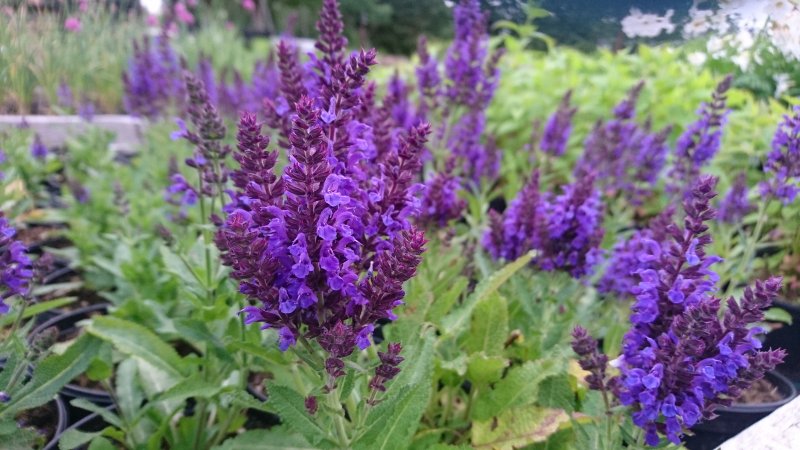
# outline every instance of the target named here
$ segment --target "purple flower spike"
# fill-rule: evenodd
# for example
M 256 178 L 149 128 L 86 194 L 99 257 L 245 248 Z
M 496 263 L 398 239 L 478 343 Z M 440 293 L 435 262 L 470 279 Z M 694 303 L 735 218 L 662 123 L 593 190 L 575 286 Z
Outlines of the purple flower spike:
M 621 374 L 609 378 L 592 365 L 590 386 L 613 392 L 621 404 L 631 408 L 633 423 L 645 431 L 647 445 L 658 446 L 662 435 L 675 444 L 679 444 L 683 433 L 702 419 L 713 419 L 716 407 L 728 405 L 753 383 L 783 360 L 785 353 L 781 350 L 759 351 L 761 343 L 753 337 L 763 331 L 752 325 L 764 319 L 763 312 L 780 292 L 781 279 L 773 278 L 747 289 L 739 302 L 730 297 L 722 314 L 720 300 L 712 295 L 718 278 L 710 267 L 720 259 L 705 254 L 705 248 L 711 241 L 706 223 L 714 219 L 715 213 L 710 204 L 715 192 L 716 178 L 702 175 L 682 203 L 686 216 L 683 228 L 672 222 L 666 229 L 668 239 L 643 252 L 642 260 L 652 262 L 651 267 L 638 270 L 641 280 L 633 291 L 637 302 L 632 306 L 631 328 L 624 337 L 622 355 L 614 364 Z M 593 355 L 590 341 L 582 329 L 575 329 L 573 347 L 581 358 L 581 364 L 589 364 Z
M 30 291 L 30 283 L 33 277 L 33 268 L 32 263 L 27 254 L 27 249 L 21 241 L 15 239 L 16 231 L 0 211 L 0 315 L 9 313 L 10 307 L 5 301 L 14 296 L 26 297 Z
M 542 152 L 555 156 L 559 156 L 564 153 L 572 130 L 572 119 L 578 108 L 571 107 L 570 102 L 572 91 L 567 91 L 560 103 L 557 111 L 550 117 L 545 126 L 539 147 Z
M 686 186 L 692 186 L 696 181 L 703 167 L 711 161 L 720 148 L 722 133 L 729 112 L 726 108 L 726 94 L 732 84 L 732 77 L 729 75 L 719 83 L 712 95 L 712 103 L 704 103 L 698 111 L 699 119 L 688 127 L 678 139 L 676 143 L 673 166 L 669 173 L 670 181 L 666 189 L 673 193 L 682 193 L 689 196 Z
M 761 193 L 780 200 L 785 204 L 793 203 L 800 189 L 798 185 L 800 181 L 800 106 L 794 106 L 792 115 L 786 115 L 776 130 L 772 143 L 772 148 L 764 165 L 764 169 L 769 179 L 761 184 Z
M 746 173 L 742 172 L 737 177 L 734 183 L 726 195 L 720 203 L 719 207 L 718 220 L 724 223 L 731 224 L 739 223 L 753 208 L 748 199 L 749 188 L 748 190 Z

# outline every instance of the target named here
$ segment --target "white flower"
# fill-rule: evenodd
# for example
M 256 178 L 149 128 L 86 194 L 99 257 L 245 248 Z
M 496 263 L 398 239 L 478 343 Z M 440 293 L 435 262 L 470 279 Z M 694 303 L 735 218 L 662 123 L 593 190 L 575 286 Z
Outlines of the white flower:
M 730 58 L 732 62 L 738 66 L 742 71 L 746 71 L 750 64 L 751 60 L 751 56 L 749 52 L 743 52 L 737 54 Z
M 797 8 L 797 4 L 789 0 L 767 0 L 767 4 L 765 6 L 765 11 L 771 20 L 782 20 L 791 14 Z
M 707 55 L 703 52 L 698 51 L 696 52 L 692 52 L 687 55 L 687 61 L 691 64 L 695 66 L 701 66 L 705 63 L 707 59 Z
M 718 36 L 712 36 L 708 41 L 706 45 L 707 50 L 709 54 L 715 57 L 718 57 L 722 55 L 725 48 L 725 43 L 723 39 Z
M 624 17 L 621 22 L 623 33 L 630 38 L 639 37 L 646 37 L 650 38 L 658 36 L 663 32 L 672 33 L 676 26 L 671 22 L 671 18 L 674 12 L 673 10 L 668 10 L 664 17 L 655 14 L 647 13 L 642 13 L 638 8 L 632 8 L 628 16 Z
M 785 73 L 781 73 L 773 76 L 774 81 L 776 82 L 776 86 L 774 94 L 775 97 L 781 97 L 789 88 L 793 87 L 793 82 L 789 74 Z

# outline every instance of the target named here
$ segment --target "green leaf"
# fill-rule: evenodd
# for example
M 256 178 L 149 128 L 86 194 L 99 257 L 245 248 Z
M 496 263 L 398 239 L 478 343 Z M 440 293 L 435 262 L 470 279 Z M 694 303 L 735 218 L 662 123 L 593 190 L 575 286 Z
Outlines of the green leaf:
M 537 403 L 542 406 L 547 407 L 562 409 L 569 413 L 575 410 L 575 394 L 571 386 L 569 375 L 563 374 L 558 375 L 551 376 L 543 380 L 540 386 Z
M 500 356 L 487 356 L 482 352 L 470 355 L 468 363 L 467 374 L 470 380 L 477 384 L 488 384 L 496 382 L 501 379 L 505 368 L 509 365 L 509 360 Z
M 12 417 L 21 411 L 39 406 L 53 399 L 61 388 L 88 368 L 89 364 L 99 350 L 102 342 L 88 335 L 81 335 L 62 355 L 54 354 L 47 357 L 35 368 L 32 379 L 17 393 L 0 414 L 0 418 L 7 418 Z
M 204 350 L 197 344 L 204 343 L 207 348 L 218 358 L 226 362 L 233 362 L 233 355 L 227 350 L 218 337 L 211 332 L 205 322 L 195 319 L 181 319 L 173 321 L 176 330 L 180 336 L 190 342 L 197 348 Z
M 785 324 L 792 325 L 792 317 L 790 313 L 785 310 L 777 307 L 773 307 L 766 310 L 764 314 L 765 320 L 769 321 L 787 323 Z
M 472 319 L 470 330 L 465 341 L 465 347 L 470 353 L 481 352 L 491 356 L 502 354 L 505 340 L 508 335 L 508 305 L 504 297 L 495 292 L 477 303 Z
M 102 316 L 94 319 L 86 330 L 93 335 L 112 343 L 120 352 L 137 357 L 148 362 L 155 367 L 175 377 L 180 377 L 187 374 L 187 364 L 177 353 L 174 348 L 162 340 L 150 330 L 139 324 L 111 316 Z
M 627 323 L 620 321 L 615 321 L 609 328 L 603 341 L 603 353 L 612 358 L 618 356 L 619 354 L 624 336 L 628 329 Z
M 460 275 L 451 283 L 446 291 L 436 296 L 431 303 L 426 318 L 431 322 L 439 324 L 441 320 L 452 308 L 458 299 L 466 290 L 469 284 L 469 279 Z
M 491 295 L 513 275 L 528 264 L 534 256 L 534 252 L 530 252 L 510 263 L 483 280 L 477 285 L 473 294 L 468 297 L 460 308 L 444 318 L 442 327 L 444 336 L 454 336 L 459 334 L 464 331 L 471 316 L 477 304 Z
M 72 450 L 81 446 L 91 441 L 98 436 L 102 435 L 103 431 L 91 432 L 84 432 L 74 428 L 69 428 L 61 436 L 59 440 L 59 450 Z
M 558 430 L 561 424 L 568 422 L 569 418 L 564 411 L 533 406 L 511 408 L 504 411 L 498 416 L 489 420 L 474 422 L 472 428 L 472 440 L 473 448 L 479 449 L 510 450 L 520 448 L 533 443 L 545 441 Z
M 60 298 L 28 305 L 25 310 L 23 315 L 23 319 L 28 319 L 34 316 L 50 310 L 64 306 L 74 302 L 78 297 L 64 297 Z M 17 314 L 8 314 L 0 318 L 0 327 L 11 325 L 16 318 Z
M 420 419 L 427 405 L 431 392 L 430 383 L 420 386 L 406 386 L 394 397 L 387 399 L 375 407 L 370 416 L 375 416 L 379 419 L 371 424 L 354 445 L 355 449 L 381 450 L 402 449 L 407 448 L 420 423 Z
M 491 391 L 477 398 L 473 412 L 473 418 L 477 420 L 487 420 L 513 407 L 530 404 L 536 401 L 541 381 L 550 376 L 560 373 L 564 365 L 552 359 L 539 359 L 541 360 L 530 361 L 509 371 L 506 377 L 497 383 Z
M 117 447 L 109 440 L 102 436 L 97 436 L 99 437 L 94 438 L 88 448 L 88 450 L 117 450 Z
M 315 420 L 311 418 L 307 412 L 304 403 L 304 398 L 297 392 L 287 387 L 271 384 L 268 388 L 269 398 L 268 402 L 278 413 L 281 417 L 282 421 L 288 425 L 291 430 L 301 434 L 311 443 L 316 445 L 327 440 L 328 433 L 317 424 Z
M 70 402 L 71 405 L 99 415 L 109 424 L 122 429 L 122 423 L 118 415 L 113 411 L 105 407 L 100 406 L 90 402 L 87 399 L 77 398 Z
M 153 399 L 152 402 L 169 401 L 182 402 L 189 398 L 195 397 L 200 398 L 210 398 L 218 394 L 222 389 L 222 385 L 207 382 L 203 380 L 201 374 L 196 374 L 181 381 Z
M 249 430 L 237 436 L 227 440 L 221 445 L 214 447 L 213 450 L 312 450 L 318 448 L 309 444 L 299 435 L 290 433 L 285 427 L 279 426 L 267 430 L 261 429 Z
M 433 367 L 433 355 L 434 337 L 431 329 L 423 329 L 421 338 L 416 345 L 405 349 L 403 353 L 407 358 L 402 367 L 401 375 L 394 380 L 382 397 L 382 401 L 369 413 L 366 421 L 367 427 L 365 431 L 354 444 L 355 448 L 376 449 L 393 449 L 406 448 L 420 424 L 420 419 L 428 403 L 432 391 L 431 378 Z

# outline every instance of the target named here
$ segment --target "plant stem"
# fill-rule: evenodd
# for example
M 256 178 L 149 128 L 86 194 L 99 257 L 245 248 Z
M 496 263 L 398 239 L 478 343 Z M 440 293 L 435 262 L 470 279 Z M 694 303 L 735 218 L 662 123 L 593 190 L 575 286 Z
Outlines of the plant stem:
M 761 234 L 767 218 L 766 209 L 767 211 L 767 202 L 760 202 L 759 205 L 758 214 L 755 227 L 752 236 L 748 239 L 747 244 L 743 252 L 742 265 L 740 272 L 742 276 L 742 281 L 747 282 L 752 268 L 752 261 L 757 244 L 761 238 Z M 723 297 L 728 297 L 735 287 L 735 283 L 731 280 Z
M 339 398 L 339 388 L 333 388 L 328 396 L 329 405 L 332 409 L 334 413 L 333 417 L 336 431 L 337 441 L 339 448 L 345 449 L 349 448 L 349 441 L 348 439 L 344 421 L 344 416 L 341 402 Z
M 24 317 L 24 312 L 27 306 L 27 299 L 23 298 L 20 306 L 19 311 L 8 333 L 7 339 L 3 343 L 1 348 L 0 346 L 0 355 L 4 354 L 14 335 L 19 328 L 21 324 Z

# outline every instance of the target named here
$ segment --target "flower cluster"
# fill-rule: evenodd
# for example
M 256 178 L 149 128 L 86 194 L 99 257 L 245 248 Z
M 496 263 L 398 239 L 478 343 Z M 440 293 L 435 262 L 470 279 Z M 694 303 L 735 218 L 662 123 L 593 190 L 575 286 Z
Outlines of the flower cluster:
M 423 205 L 434 205 L 445 199 L 440 211 L 425 213 L 425 206 L 420 220 L 426 224 L 443 223 L 459 217 L 465 205 L 457 196 L 467 182 L 472 189 L 477 189 L 483 180 L 493 181 L 499 172 L 501 153 L 494 144 L 491 136 L 485 136 L 486 120 L 485 111 L 492 99 L 499 77 L 499 63 L 502 56 L 502 50 L 489 51 L 487 28 L 487 14 L 481 11 L 478 0 L 463 0 L 454 7 L 454 40 L 445 55 L 442 74 L 435 57 L 429 53 L 425 39 L 421 38 L 418 43 L 419 65 L 416 70 L 419 95 L 416 110 L 408 116 L 418 121 L 431 121 L 439 124 L 434 129 L 434 157 L 442 157 L 434 161 L 434 165 L 440 164 L 435 172 L 429 173 L 425 180 L 426 188 Z
M 123 77 L 125 110 L 130 114 L 150 118 L 160 117 L 170 112 L 170 108 L 182 109 L 186 98 L 184 78 L 185 65 L 171 45 L 168 36 L 165 32 L 153 40 L 146 38 L 133 42 L 133 53 Z M 211 103 L 227 116 L 236 116 L 242 111 L 256 112 L 262 109 L 262 100 L 277 97 L 279 83 L 279 73 L 272 55 L 265 60 L 256 61 L 249 83 L 237 70 L 222 69 L 217 75 L 209 58 L 202 55 L 193 73 L 204 85 Z M 91 102 L 83 101 L 77 109 L 85 111 L 82 115 L 87 115 L 87 108 L 92 106 Z
M 634 204 L 638 204 L 653 191 L 665 162 L 668 149 L 666 141 L 671 128 L 668 127 L 658 132 L 651 131 L 649 121 L 641 126 L 634 121 L 636 103 L 644 84 L 640 82 L 630 90 L 627 97 L 614 108 L 614 119 L 598 122 L 584 143 L 584 152 L 576 167 L 576 173 L 589 170 L 597 172 L 600 187 L 608 197 L 624 194 Z
M 343 358 L 351 354 L 355 347 L 366 348 L 375 324 L 379 319 L 393 319 L 392 309 L 403 301 L 402 283 L 413 276 L 425 243 L 422 233 L 411 228 L 397 233 L 392 241 L 393 252 L 378 252 L 370 269 L 364 274 L 360 268 L 365 257 L 363 239 L 365 232 L 363 204 L 358 199 L 364 194 L 353 180 L 335 173 L 329 145 L 324 141 L 322 114 L 308 97 L 302 97 L 295 107 L 297 114 L 293 121 L 289 166 L 285 170 L 282 182 L 269 175 L 275 156 L 265 151 L 266 137 L 253 138 L 253 116 L 244 116 L 241 122 L 238 159 L 261 169 L 240 169 L 233 178 L 247 177 L 246 191 L 238 191 L 240 203 L 249 204 L 249 209 L 235 209 L 217 235 L 217 244 L 223 251 L 223 261 L 233 268 L 232 277 L 240 281 L 241 291 L 262 305 L 245 308 L 248 323 L 260 322 L 279 331 L 281 349 L 285 350 L 299 339 L 316 338 L 328 355 L 325 368 L 331 377 L 343 376 Z
M 599 193 L 594 186 L 595 176 L 591 173 L 585 174 L 575 183 L 564 186 L 560 195 L 541 195 L 539 191 L 539 172 L 535 172 L 502 216 L 494 211 L 490 211 L 490 226 L 483 238 L 483 245 L 493 258 L 511 260 L 533 249 L 540 251 L 534 261 L 544 271 L 563 270 L 577 279 L 589 273 L 600 258 L 599 246 L 605 233 L 602 227 L 603 207 Z
M 627 298 L 633 296 L 633 288 L 639 284 L 639 272 L 654 268 L 654 260 L 646 258 L 642 260 L 639 256 L 654 242 L 663 246 L 668 237 L 666 232 L 667 226 L 673 221 L 674 209 L 671 205 L 652 219 L 646 228 L 634 231 L 632 235 L 626 239 L 621 239 L 614 246 L 603 276 L 599 281 L 597 287 L 600 292 L 606 294 L 613 294 L 621 298 Z
M 169 202 L 182 206 L 182 215 L 186 207 L 195 204 L 200 196 L 211 198 L 218 196 L 221 200 L 228 177 L 228 171 L 225 166 L 225 158 L 230 152 L 230 148 L 222 143 L 226 130 L 224 123 L 215 106 L 211 101 L 203 83 L 190 72 L 184 71 L 185 87 L 188 97 L 187 113 L 195 130 L 189 130 L 183 120 L 178 119 L 179 130 L 172 134 L 173 139 L 184 139 L 195 146 L 195 154 L 184 162 L 200 173 L 198 185 L 194 186 L 185 179 L 175 167 L 171 171 L 171 184 L 166 190 L 165 196 Z
M 702 175 L 683 202 L 685 214 L 684 227 L 671 223 L 667 229 L 670 238 L 665 244 L 646 239 L 638 259 L 653 262 L 653 267 L 638 271 L 641 280 L 634 290 L 636 301 L 632 309 L 631 328 L 624 337 L 622 355 L 612 363 L 621 373 L 599 385 L 610 386 L 621 403 L 633 409 L 633 423 L 645 430 L 646 443 L 653 446 L 658 445 L 661 434 L 677 445 L 685 430 L 702 420 L 713 417 L 714 409 L 722 405 L 728 405 L 754 381 L 783 360 L 783 350 L 760 351 L 761 344 L 756 336 L 764 330 L 751 325 L 764 319 L 763 311 L 780 291 L 780 278 L 756 283 L 755 289 L 748 288 L 739 302 L 732 298 L 727 301 L 725 311 L 721 314 L 721 301 L 713 295 L 717 276 L 710 268 L 719 258 L 705 254 L 705 247 L 711 242 L 707 224 L 716 214 L 709 204 L 715 195 L 716 178 Z M 579 343 L 583 335 L 576 331 L 576 343 L 584 359 L 587 353 Z
M 723 223 L 732 224 L 740 223 L 743 218 L 752 210 L 752 206 L 748 200 L 749 189 L 747 183 L 747 177 L 745 172 L 740 172 L 728 192 L 723 198 L 719 205 L 718 212 L 718 220 Z
M 539 146 L 540 151 L 553 156 L 559 156 L 564 154 L 572 129 L 572 119 L 577 111 L 577 107 L 571 107 L 570 102 L 572 91 L 568 91 L 563 97 L 556 112 L 546 122 Z
M 140 42 L 133 40 L 133 54 L 129 60 L 127 70 L 123 75 L 124 95 L 123 99 L 125 110 L 130 114 L 150 118 L 158 117 L 165 112 L 171 101 L 183 98 L 180 62 L 176 53 L 169 44 L 169 40 L 165 32 L 153 41 L 146 37 Z
M 37 132 L 33 137 L 33 139 L 30 148 L 30 155 L 39 160 L 44 160 L 47 156 L 48 152 L 47 148 L 43 142 L 40 135 Z
M 728 112 L 726 108 L 726 94 L 732 84 L 732 77 L 729 75 L 718 84 L 713 94 L 711 103 L 704 103 L 698 111 L 699 119 L 690 125 L 677 140 L 674 153 L 673 165 L 669 174 L 670 181 L 667 187 L 668 191 L 674 194 L 689 194 L 688 188 L 693 186 L 699 176 L 701 169 L 711 161 L 720 148 L 722 134 Z
M 232 268 L 232 277 L 240 282 L 240 290 L 257 304 L 244 308 L 247 323 L 262 322 L 264 327 L 278 330 L 280 349 L 286 350 L 300 341 L 315 340 L 327 355 L 324 368 L 330 377 L 328 386 L 344 373 L 344 360 L 357 348 L 366 349 L 378 321 L 395 319 L 393 309 L 403 303 L 403 283 L 413 276 L 424 252 L 425 237 L 410 224 L 420 207 L 418 179 L 430 126 L 424 123 L 403 123 L 395 118 L 395 105 L 402 104 L 405 93 L 398 83 L 379 107 L 374 107 L 374 87 L 365 86 L 365 77 L 376 56 L 374 51 L 362 51 L 346 57 L 341 19 L 336 0 L 326 0 L 317 27 L 321 34 L 316 46 L 320 55 L 311 55 L 310 65 L 301 66 L 293 48 L 282 42 L 277 53 L 280 72 L 279 95 L 265 102 L 266 123 L 280 132 L 279 146 L 288 148 L 289 163 L 280 177 L 274 173 L 277 152 L 267 150 L 269 139 L 260 132 L 261 126 L 253 114 L 243 114 L 240 120 L 236 158 L 240 167 L 230 175 L 235 187 L 234 200 L 227 208 L 229 215 L 215 237 L 224 263 Z M 400 345 L 394 343 L 375 376 L 373 388 L 378 390 L 396 374 Z
M 0 212 L 0 269 L 1 273 L 0 278 L 0 314 L 8 314 L 10 307 L 4 301 L 16 295 L 24 297 L 29 293 L 31 280 L 33 276 L 33 265 L 27 254 L 27 249 L 23 243 L 15 238 L 17 232 Z
M 569 273 L 575 278 L 579 278 L 590 273 L 600 257 L 599 246 L 604 236 L 603 221 L 603 207 L 599 192 L 594 186 L 595 176 L 592 172 L 582 175 L 576 182 L 563 187 L 563 193 L 543 205 L 544 222 L 547 226 L 542 230 L 542 234 L 537 262 L 541 269 L 548 271 L 561 270 Z
M 800 177 L 800 106 L 794 106 L 793 115 L 786 115 L 774 134 L 771 150 L 764 165 L 764 169 L 770 179 L 761 185 L 762 193 L 781 200 L 787 204 L 793 202 L 800 191 L 798 184 Z

